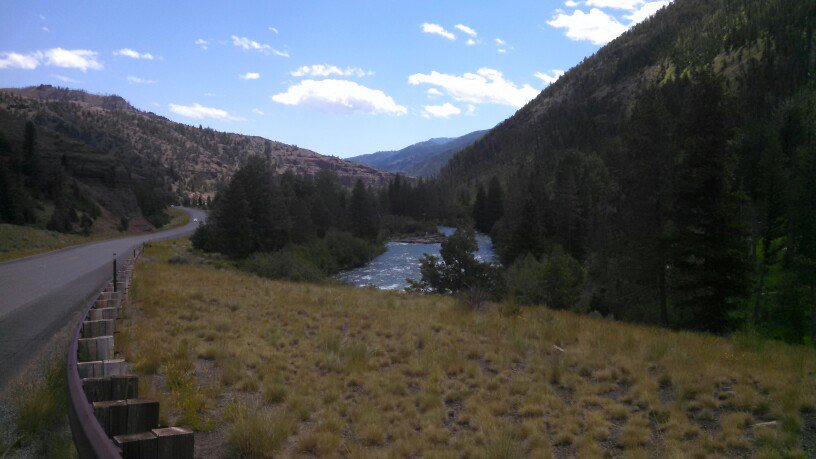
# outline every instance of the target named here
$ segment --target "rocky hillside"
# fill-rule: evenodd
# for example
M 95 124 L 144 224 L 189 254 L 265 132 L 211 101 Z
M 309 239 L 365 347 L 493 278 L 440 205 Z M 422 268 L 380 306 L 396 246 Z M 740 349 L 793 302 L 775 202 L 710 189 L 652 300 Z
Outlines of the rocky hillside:
M 359 178 L 369 185 L 384 185 L 392 175 L 367 166 L 348 162 L 335 157 L 321 155 L 312 151 L 258 137 L 220 132 L 207 128 L 196 127 L 174 122 L 150 112 L 139 111 L 119 96 L 90 94 L 83 91 L 41 85 L 34 87 L 0 89 L 0 130 L 10 141 L 20 137 L 25 120 L 34 120 L 39 130 L 52 134 L 60 139 L 62 144 L 77 144 L 91 152 L 121 159 L 123 169 L 138 163 L 149 163 L 167 170 L 174 189 L 181 193 L 209 192 L 230 176 L 243 159 L 249 154 L 265 154 L 275 163 L 279 172 L 291 171 L 299 175 L 313 174 L 322 169 L 333 170 L 344 184 L 350 186 Z
M 0 195 L 0 221 L 49 227 L 62 232 L 93 232 L 91 223 L 102 217 L 112 227 L 141 222 L 148 231 L 152 225 L 163 225 L 168 217 L 164 210 L 169 203 L 211 198 L 249 156 L 259 154 L 275 165 L 277 174 L 291 172 L 299 176 L 313 175 L 322 169 L 334 172 L 343 186 L 352 187 L 358 178 L 368 185 L 379 186 L 387 184 L 394 174 L 260 137 L 234 134 L 174 122 L 153 113 L 138 110 L 119 96 L 90 94 L 84 91 L 42 85 L 28 88 L 0 89 Z
M 416 177 L 426 177 L 434 175 L 445 165 L 452 156 L 484 136 L 487 130 L 480 130 L 459 137 L 451 138 L 435 138 L 422 142 L 417 143 L 396 151 L 382 151 L 350 158 L 347 160 L 392 172 L 400 173 Z

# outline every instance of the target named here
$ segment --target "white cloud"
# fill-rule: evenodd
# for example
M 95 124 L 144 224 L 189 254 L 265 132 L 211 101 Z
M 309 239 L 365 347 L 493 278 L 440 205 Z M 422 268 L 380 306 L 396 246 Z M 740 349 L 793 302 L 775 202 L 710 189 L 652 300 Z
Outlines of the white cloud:
M 633 10 L 637 8 L 644 3 L 644 0 L 587 0 L 586 3 L 587 6 L 593 6 L 603 8 L 611 8 L 618 9 Z
M 41 30 L 47 33 L 51 31 L 50 30 L 48 27 L 44 26 L 40 28 L 42 29 Z
M 462 24 L 458 24 L 454 26 L 454 27 L 464 33 L 472 37 L 476 37 L 477 36 L 477 32 L 473 29 L 472 28 Z
M 37 54 L 44 65 L 66 68 L 74 68 L 85 72 L 89 69 L 96 70 L 101 70 L 103 66 L 97 59 L 98 52 L 80 49 L 74 50 L 68 50 L 61 48 L 54 48 L 43 52 L 37 52 Z
M 657 11 L 671 3 L 671 0 L 660 0 L 645 3 L 639 8 L 624 16 L 633 25 L 641 22 L 656 13 Z
M 245 37 L 241 37 L 234 35 L 231 36 L 233 45 L 241 48 L 245 50 L 255 50 L 265 54 L 273 54 L 282 57 L 290 57 L 288 51 L 281 51 L 273 48 L 267 44 L 263 44 Z
M 505 44 L 507 43 L 503 40 L 499 38 L 497 38 L 494 40 L 496 45 L 501 46 L 507 45 Z
M 0 69 L 13 68 L 32 70 L 41 65 L 65 68 L 74 68 L 85 72 L 89 69 L 96 70 L 100 70 L 104 67 L 97 59 L 98 53 L 94 51 L 81 49 L 73 50 L 68 50 L 61 48 L 54 48 L 44 51 L 37 51 L 26 54 L 22 54 L 14 52 L 0 53 Z
M 129 83 L 134 84 L 154 84 L 156 80 L 144 79 L 139 77 L 133 76 L 127 76 L 126 79 Z
M 247 72 L 247 73 L 243 75 L 239 75 L 239 78 L 246 80 L 256 80 L 260 78 L 260 73 L 256 72 Z
M 519 108 L 538 95 L 539 90 L 527 84 L 519 86 L 512 82 L 504 79 L 503 74 L 497 70 L 486 68 L 481 68 L 474 73 L 466 73 L 460 76 L 445 74 L 433 71 L 429 74 L 423 74 L 419 73 L 409 76 L 408 82 L 412 85 L 427 84 L 438 87 L 457 101 L 478 104 L 489 103 L 512 106 Z
M 227 111 L 221 109 L 203 106 L 197 103 L 188 106 L 173 104 L 172 103 L 168 105 L 171 112 L 187 117 L 197 119 L 205 119 L 228 120 L 232 121 L 243 120 L 241 118 L 230 115 Z
M 81 82 L 77 80 L 63 75 L 55 74 L 54 73 L 53 77 L 57 79 L 66 83 L 69 83 L 76 84 Z
M 440 25 L 432 23 L 423 23 L 421 26 L 423 33 L 433 34 L 441 36 L 449 40 L 455 40 L 456 38 L 454 34 L 450 32 L 445 29 Z
M 566 73 L 562 70 L 553 69 L 550 73 L 538 72 L 534 74 L 535 77 L 540 79 L 545 83 L 549 85 L 557 81 L 559 77 Z
M 200 38 L 193 43 L 201 47 L 201 49 L 206 50 L 208 49 L 209 43 L 208 41 Z
M 279 34 L 279 32 L 277 28 L 273 27 L 268 27 L 268 29 L 277 35 Z
M 272 96 L 272 100 L 285 105 L 302 106 L 327 113 L 346 114 L 357 112 L 376 114 L 385 114 L 402 115 L 408 112 L 404 106 L 396 104 L 392 98 L 381 91 L 369 88 L 352 81 L 331 79 L 323 80 L 304 80 L 288 88 L 286 92 L 280 93 Z
M 602 45 L 610 41 L 626 31 L 627 27 L 619 22 L 612 16 L 607 14 L 601 10 L 596 8 L 591 8 L 589 13 L 585 13 L 580 10 L 576 10 L 571 14 L 567 14 L 563 12 L 557 13 L 553 19 L 547 22 L 551 27 L 566 29 L 566 36 L 571 39 L 577 41 L 589 41 L 596 45 Z
M 113 54 L 117 56 L 122 56 L 129 57 L 134 59 L 138 59 L 153 60 L 154 56 L 150 53 L 140 53 L 134 50 L 128 48 L 124 48 L 114 52 Z
M 564 5 L 571 8 L 577 7 L 580 4 L 576 1 L 572 0 L 569 0 L 565 1 Z
M 466 115 L 472 115 L 475 113 L 476 109 L 475 105 L 469 104 L 465 107 L 466 109 Z
M 436 88 L 432 88 L 434 87 L 427 89 L 427 94 L 430 96 L 441 96 L 444 94 Z
M 0 58 L 0 69 L 14 68 L 30 70 L 36 69 L 40 65 L 39 58 L 33 54 L 26 55 L 14 52 L 4 52 Z
M 348 77 L 351 76 L 362 77 L 373 74 L 373 72 L 364 70 L 356 67 L 347 67 L 343 69 L 333 65 L 317 64 L 316 65 L 306 66 L 302 66 L 294 71 L 290 72 L 291 75 L 297 77 L 309 76 L 316 77 L 326 77 L 332 75 L 344 76 Z
M 455 106 L 450 103 L 446 103 L 441 105 L 427 105 L 423 107 L 423 111 L 422 116 L 427 117 L 448 118 L 451 116 L 458 115 L 462 113 L 461 109 Z
M 251 112 L 257 115 L 261 116 L 265 115 L 265 113 L 259 109 L 257 108 L 253 108 Z
M 469 38 L 466 42 L 467 45 L 474 45 L 478 42 L 472 38 Z

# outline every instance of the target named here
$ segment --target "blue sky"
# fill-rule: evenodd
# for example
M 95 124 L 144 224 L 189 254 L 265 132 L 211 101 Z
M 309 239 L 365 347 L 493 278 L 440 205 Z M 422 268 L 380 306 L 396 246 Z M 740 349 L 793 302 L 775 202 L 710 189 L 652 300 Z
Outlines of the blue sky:
M 184 123 L 261 136 L 342 157 L 398 148 L 433 137 L 451 137 L 491 127 L 507 118 L 559 75 L 637 22 L 666 4 L 670 0 L 448 1 L 199 1 L 195 2 L 27 1 L 0 0 L 0 87 L 17 87 L 45 83 L 122 96 L 137 107 Z

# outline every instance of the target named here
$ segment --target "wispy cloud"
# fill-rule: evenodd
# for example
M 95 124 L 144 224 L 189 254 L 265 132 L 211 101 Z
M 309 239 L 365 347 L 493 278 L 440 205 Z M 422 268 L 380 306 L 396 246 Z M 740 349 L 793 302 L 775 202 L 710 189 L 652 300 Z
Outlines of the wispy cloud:
M 122 56 L 131 58 L 136 59 L 153 60 L 154 56 L 150 53 L 140 53 L 132 49 L 124 48 L 112 53 L 116 56 Z
M 277 35 L 279 34 L 279 32 L 277 28 L 273 27 L 268 27 L 268 29 Z
M 206 51 L 208 48 L 210 43 L 206 40 L 199 38 L 193 43 L 197 45 L 202 49 Z
M 253 108 L 251 112 L 259 116 L 264 116 L 265 114 L 263 111 L 257 108 Z
M 240 75 L 239 74 L 239 78 L 246 80 L 256 80 L 260 78 L 260 73 L 256 72 L 247 72 L 246 74 Z
M 249 38 L 232 35 L 231 38 L 234 46 L 247 50 L 254 50 L 266 54 L 272 54 L 281 57 L 290 57 L 289 52 L 278 50 L 267 44 L 260 43 Z
M 25 54 L 14 52 L 8 52 L 0 53 L 0 69 L 6 69 L 11 68 L 32 70 L 42 65 L 64 68 L 71 68 L 80 70 L 85 73 L 88 70 L 100 70 L 104 67 L 97 59 L 98 53 L 94 51 L 81 49 L 72 50 L 68 50 L 61 48 L 53 48 L 45 51 L 37 51 Z
M 333 75 L 343 76 L 350 77 L 348 76 L 362 77 L 373 74 L 373 72 L 364 70 L 356 67 L 347 67 L 343 69 L 337 66 L 324 64 L 315 64 L 317 65 L 303 66 L 289 73 L 296 77 L 310 76 L 315 77 L 325 77 Z
M 456 24 L 454 27 L 464 33 L 472 37 L 476 37 L 478 35 L 476 31 L 472 28 L 463 24 Z
M 389 96 L 379 90 L 369 88 L 352 81 L 331 79 L 323 80 L 304 80 L 288 88 L 286 92 L 280 93 L 272 96 L 272 100 L 280 104 L 305 107 L 326 113 L 341 114 L 359 113 L 401 115 L 406 114 L 408 110 L 403 106 L 399 105 Z
M 155 80 L 145 79 L 139 77 L 133 76 L 127 76 L 126 79 L 130 84 L 145 84 L 149 85 L 155 83 Z
M 441 36 L 449 40 L 455 40 L 456 36 L 451 32 L 447 30 L 439 24 L 431 23 L 423 23 L 421 26 L 422 32 Z
M 221 109 L 203 106 L 197 103 L 193 103 L 192 105 L 186 105 L 172 104 L 172 103 L 168 105 L 170 111 L 179 115 L 195 119 L 211 119 L 233 121 L 243 120 L 243 118 L 233 116 L 228 112 Z
M 409 76 L 408 82 L 412 85 L 428 84 L 439 88 L 457 101 L 478 104 L 484 104 L 488 103 L 513 106 L 513 107 L 520 108 L 537 95 L 539 90 L 529 85 L 518 85 L 505 79 L 501 71 L 488 68 L 481 68 L 474 73 L 466 73 L 462 75 L 455 75 L 445 74 L 433 71 L 429 74 L 418 73 Z
M 63 75 L 55 74 L 51 76 L 55 77 L 54 78 L 63 82 L 73 84 L 77 84 L 81 82 L 77 80 Z
M 555 69 L 550 72 L 551 73 L 537 72 L 533 75 L 538 78 L 548 85 L 553 83 L 566 73 L 562 70 Z

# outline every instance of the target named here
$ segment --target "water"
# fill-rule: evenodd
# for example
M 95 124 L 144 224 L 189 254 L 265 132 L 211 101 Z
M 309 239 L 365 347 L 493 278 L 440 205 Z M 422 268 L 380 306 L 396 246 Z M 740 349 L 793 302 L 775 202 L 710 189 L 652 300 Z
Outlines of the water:
M 354 270 L 344 272 L 338 275 L 338 279 L 349 284 L 362 287 L 373 286 L 380 289 L 395 290 L 402 290 L 409 285 L 406 279 L 411 278 L 417 280 L 421 280 L 420 261 L 424 253 L 438 256 L 442 244 L 424 244 L 393 242 L 387 242 L 386 246 L 387 250 L 365 266 Z M 475 257 L 481 261 L 494 261 L 495 256 L 492 242 L 488 236 L 483 234 L 477 234 L 477 241 L 479 248 Z M 439 227 L 439 231 L 448 236 L 454 233 L 455 228 L 447 227 Z

